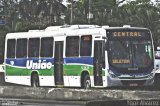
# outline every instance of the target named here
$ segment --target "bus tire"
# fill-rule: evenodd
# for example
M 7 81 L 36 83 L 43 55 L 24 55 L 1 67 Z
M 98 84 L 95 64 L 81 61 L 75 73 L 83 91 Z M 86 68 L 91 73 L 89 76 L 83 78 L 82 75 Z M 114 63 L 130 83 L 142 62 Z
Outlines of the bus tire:
M 37 74 L 33 74 L 31 78 L 31 86 L 34 87 L 39 87 L 39 78 Z
M 91 83 L 89 75 L 85 75 L 83 78 L 82 83 L 82 88 L 87 89 L 91 88 Z

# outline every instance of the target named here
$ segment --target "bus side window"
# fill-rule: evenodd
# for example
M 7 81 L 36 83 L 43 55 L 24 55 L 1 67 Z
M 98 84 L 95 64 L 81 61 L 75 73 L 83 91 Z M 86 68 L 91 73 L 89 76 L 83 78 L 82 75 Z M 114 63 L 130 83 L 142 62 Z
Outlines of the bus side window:
M 92 44 L 92 36 L 91 35 L 87 35 L 85 36 L 81 36 L 81 40 L 80 51 L 80 56 L 91 56 Z
M 8 39 L 7 42 L 7 58 L 15 58 L 15 48 L 16 40 L 14 39 Z
M 53 55 L 53 37 L 45 37 L 41 39 L 41 47 L 40 56 L 43 57 L 52 57 Z
M 17 40 L 16 51 L 16 58 L 20 58 L 27 57 L 27 39 L 19 39 Z
M 66 57 L 74 57 L 79 56 L 79 36 L 70 36 L 72 37 L 67 37 L 66 40 Z
M 29 40 L 28 53 L 28 57 L 39 57 L 39 51 L 40 43 L 40 39 L 38 38 L 30 38 Z

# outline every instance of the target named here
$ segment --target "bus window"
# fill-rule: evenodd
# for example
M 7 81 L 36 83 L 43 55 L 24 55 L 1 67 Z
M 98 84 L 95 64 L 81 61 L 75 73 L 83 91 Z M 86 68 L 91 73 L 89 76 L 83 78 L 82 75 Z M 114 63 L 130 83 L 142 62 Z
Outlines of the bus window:
M 40 39 L 38 38 L 30 38 L 29 40 L 28 53 L 28 57 L 39 57 L 39 51 Z
M 91 56 L 92 40 L 92 36 L 90 35 L 86 35 L 88 36 L 82 36 L 81 39 L 80 52 L 80 56 Z
M 14 39 L 8 39 L 7 44 L 7 58 L 15 58 L 15 46 L 16 40 Z
M 19 39 L 17 40 L 16 51 L 16 58 L 28 57 L 27 56 L 27 39 Z
M 137 67 L 146 67 L 150 65 L 153 59 L 152 54 L 151 46 L 151 42 L 143 41 L 139 42 L 141 41 L 138 42 L 134 41 L 133 44 L 134 49 L 133 47 L 133 49 L 134 53 L 133 51 L 134 59 L 133 57 L 134 61 L 134 66 Z
M 45 37 L 47 38 L 42 38 L 41 41 L 41 49 L 40 56 L 43 57 L 52 57 L 53 55 L 53 38 L 51 37 Z
M 79 36 L 73 36 L 71 37 L 67 37 L 66 40 L 66 57 L 72 57 L 79 56 Z

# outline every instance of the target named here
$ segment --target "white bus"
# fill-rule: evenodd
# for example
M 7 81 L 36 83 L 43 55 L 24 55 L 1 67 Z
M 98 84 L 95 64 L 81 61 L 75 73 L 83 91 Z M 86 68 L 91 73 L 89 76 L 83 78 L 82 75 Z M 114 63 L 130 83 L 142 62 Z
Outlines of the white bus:
M 160 81 L 159 83 L 160 79 L 160 47 L 157 47 L 155 51 L 155 70 L 156 68 L 155 77 L 155 87 L 158 89 L 160 89 Z
M 136 28 L 114 27 L 100 28 L 96 26 L 82 26 L 77 25 L 65 28 L 58 27 L 57 30 L 50 28 L 44 31 L 34 31 L 19 33 L 11 33 L 7 34 L 6 38 L 5 49 L 5 59 L 4 63 L 5 67 L 5 81 L 7 82 L 25 85 L 34 86 L 53 86 L 76 87 L 80 87 L 84 88 L 97 87 L 124 86 L 145 86 L 152 85 L 154 81 L 154 70 L 153 45 L 151 33 L 148 28 Z

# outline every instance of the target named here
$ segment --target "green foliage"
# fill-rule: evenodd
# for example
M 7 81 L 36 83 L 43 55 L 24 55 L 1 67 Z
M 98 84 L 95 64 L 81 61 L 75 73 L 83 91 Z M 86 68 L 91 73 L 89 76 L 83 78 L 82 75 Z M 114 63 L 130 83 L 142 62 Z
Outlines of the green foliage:
M 159 27 L 160 29 L 160 11 L 159 7 L 157 7 L 150 2 L 150 0 L 136 0 L 138 1 L 133 1 L 119 7 L 117 13 L 119 13 L 116 17 L 120 20 L 116 20 L 119 25 L 128 24 L 132 26 L 145 27 L 149 28 L 152 32 L 155 46 L 156 45 L 160 45 L 160 42 L 158 38 L 160 38 L 159 36 L 160 34 Z
M 5 40 L 5 36 L 9 31 L 10 33 L 10 28 L 7 26 L 0 26 L 0 41 L 1 39 L 0 44 L 0 64 L 4 63 L 3 62 L 4 56 L 4 50 Z

